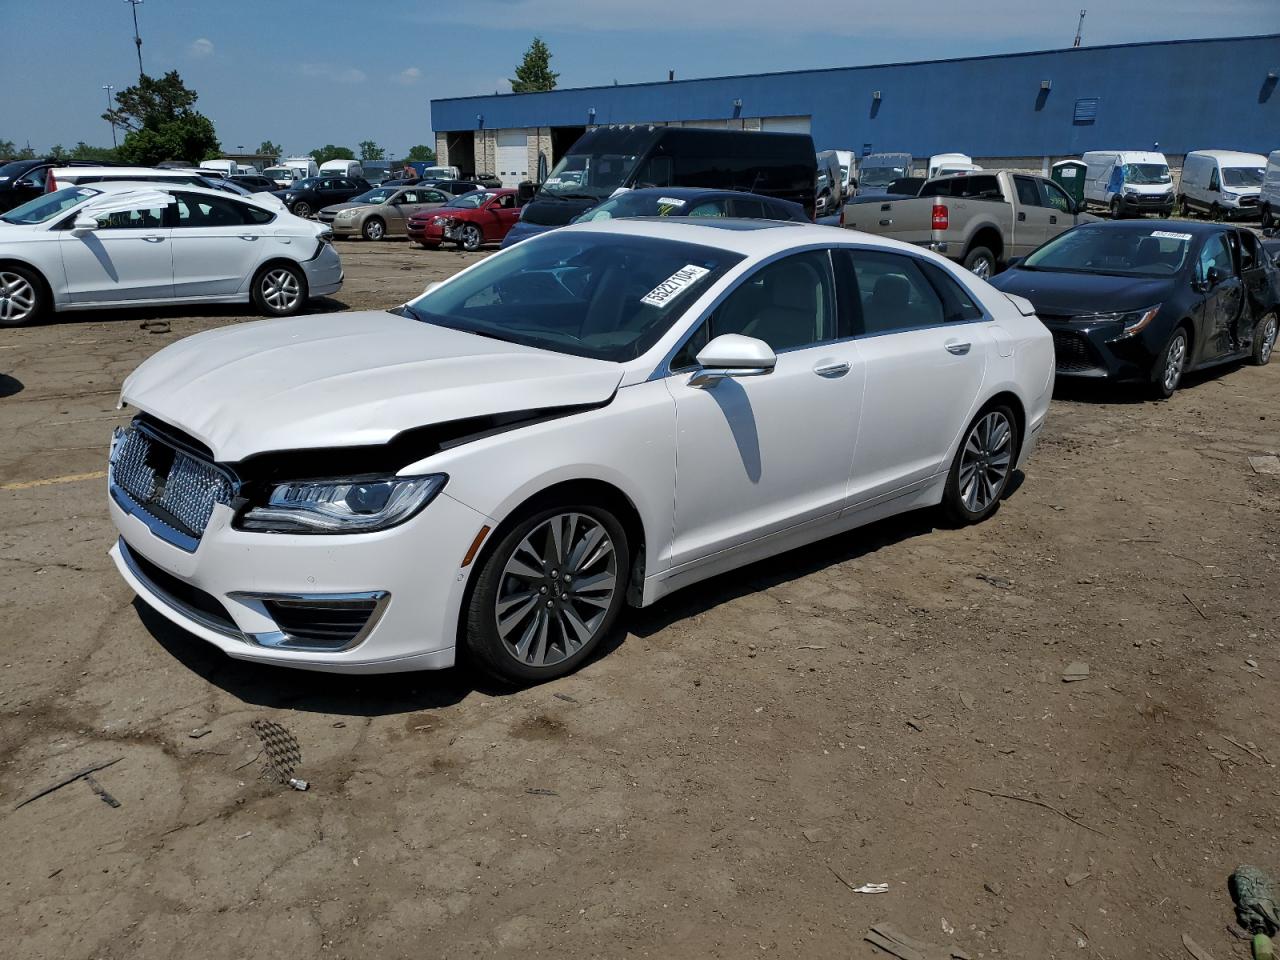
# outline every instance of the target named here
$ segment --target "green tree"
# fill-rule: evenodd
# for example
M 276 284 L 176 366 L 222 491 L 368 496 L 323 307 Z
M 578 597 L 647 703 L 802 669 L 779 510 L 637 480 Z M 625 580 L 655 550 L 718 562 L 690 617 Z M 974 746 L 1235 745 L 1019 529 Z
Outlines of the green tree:
M 278 159 L 283 152 L 280 146 L 269 140 L 263 140 L 258 147 L 258 154 Z
M 328 144 L 323 147 L 312 150 L 309 155 L 320 165 L 332 159 L 355 160 L 356 156 L 349 148 L 341 147 L 332 144 Z
M 12 140 L 0 139 L 0 158 L 6 159 L 14 156 L 17 151 L 16 145 Z
M 113 148 L 90 146 L 81 140 L 70 152 L 71 159 L 104 162 L 113 162 L 118 160 L 118 150 Z
M 516 77 L 510 81 L 513 93 L 521 93 L 547 91 L 555 89 L 559 74 L 550 70 L 550 60 L 552 56 L 547 46 L 541 38 L 535 36 L 529 48 L 525 53 L 522 61 L 515 71 Z
M 417 161 L 430 163 L 434 163 L 437 158 L 436 151 L 430 146 L 421 144 L 410 147 L 406 160 Z
M 386 151 L 371 140 L 366 140 L 359 143 L 359 158 L 362 162 L 379 161 L 386 159 Z
M 61 144 L 56 144 L 49 149 L 47 156 L 56 160 L 60 160 L 68 158 L 69 154 Z
M 193 108 L 199 94 L 187 88 L 176 71 L 171 71 L 159 78 L 142 75 L 138 83 L 116 94 L 116 107 L 103 115 L 103 119 L 127 131 L 124 140 L 118 149 L 119 158 L 126 163 L 150 166 L 166 160 L 181 160 L 194 163 L 218 156 L 221 149 L 212 121 Z

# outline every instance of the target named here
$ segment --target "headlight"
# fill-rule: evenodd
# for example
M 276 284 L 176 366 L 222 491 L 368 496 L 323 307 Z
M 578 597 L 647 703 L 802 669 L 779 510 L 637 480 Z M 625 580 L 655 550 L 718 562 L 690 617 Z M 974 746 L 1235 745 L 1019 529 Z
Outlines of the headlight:
M 290 482 L 276 486 L 270 495 L 266 506 L 252 508 L 245 514 L 241 523 L 242 529 L 262 532 L 316 534 L 338 534 L 370 532 L 385 529 L 407 520 L 428 504 L 440 491 L 448 480 L 447 475 L 436 474 L 414 477 L 380 477 Z
M 433 225 L 440 226 L 444 225 L 448 221 L 448 217 L 438 216 L 432 218 L 431 222 Z
M 1078 317 L 1079 320 L 1091 323 L 1102 322 L 1118 322 L 1124 324 L 1121 337 L 1131 336 L 1139 332 L 1149 325 L 1159 312 L 1162 304 L 1157 304 L 1150 307 L 1134 311 L 1107 313 Z

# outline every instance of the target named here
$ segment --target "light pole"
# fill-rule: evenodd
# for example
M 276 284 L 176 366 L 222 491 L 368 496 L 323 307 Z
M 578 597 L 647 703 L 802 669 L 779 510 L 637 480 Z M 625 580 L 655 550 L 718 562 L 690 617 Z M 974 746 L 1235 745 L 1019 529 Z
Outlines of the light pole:
M 138 28 L 137 13 L 137 6 L 143 2 L 143 0 L 124 0 L 131 5 L 135 32 L 134 38 L 136 47 L 140 79 L 144 76 L 141 55 L 141 50 L 142 42 Z
M 102 87 L 106 93 L 108 112 L 112 110 L 112 101 L 111 92 L 114 88 L 113 85 L 107 84 Z M 117 148 L 116 130 L 114 121 L 109 121 L 111 126 L 113 145 L 113 149 Z

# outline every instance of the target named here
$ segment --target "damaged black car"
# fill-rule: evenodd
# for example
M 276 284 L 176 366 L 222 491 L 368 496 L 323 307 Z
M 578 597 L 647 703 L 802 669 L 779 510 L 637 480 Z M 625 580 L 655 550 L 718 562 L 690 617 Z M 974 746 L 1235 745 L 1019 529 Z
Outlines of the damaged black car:
M 1257 365 L 1267 364 L 1275 346 L 1280 305 L 1280 269 L 1251 230 L 1218 224 L 1165 221 L 1132 222 L 1102 221 L 1080 225 L 1048 242 L 990 282 L 1000 290 L 1027 298 L 1054 336 L 1057 375 L 1143 383 L 1158 397 L 1167 398 L 1176 390 L 1186 372 L 1246 358 Z

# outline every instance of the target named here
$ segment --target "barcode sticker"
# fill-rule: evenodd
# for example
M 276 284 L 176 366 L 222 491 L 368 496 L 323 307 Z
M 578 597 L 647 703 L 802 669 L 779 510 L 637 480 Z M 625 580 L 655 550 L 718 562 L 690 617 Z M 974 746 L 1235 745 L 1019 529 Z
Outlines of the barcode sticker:
M 1192 240 L 1192 234 L 1187 233 L 1163 231 L 1152 231 L 1151 236 L 1155 238 L 1188 241 Z
M 662 307 L 676 297 L 687 287 L 695 283 L 710 272 L 708 269 L 695 265 L 686 265 L 657 286 L 641 299 L 642 303 L 658 307 Z

